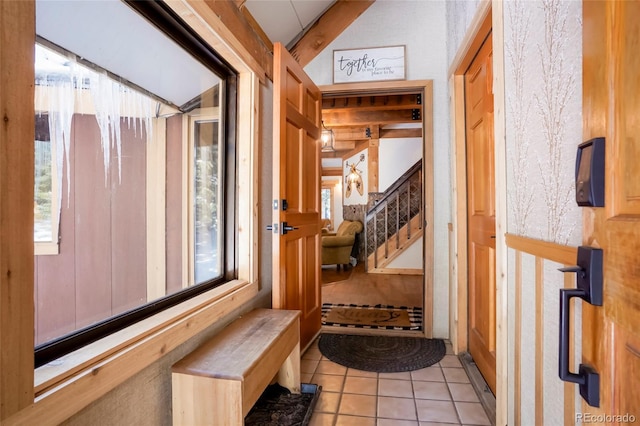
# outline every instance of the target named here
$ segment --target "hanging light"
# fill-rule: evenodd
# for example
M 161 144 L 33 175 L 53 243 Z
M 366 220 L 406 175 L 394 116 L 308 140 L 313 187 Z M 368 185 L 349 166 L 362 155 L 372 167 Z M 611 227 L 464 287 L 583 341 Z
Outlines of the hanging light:
M 335 136 L 333 130 L 329 129 L 325 126 L 322 120 L 322 126 L 321 139 L 322 143 L 321 150 L 323 152 L 334 152 L 335 150 L 334 146 L 335 140 Z

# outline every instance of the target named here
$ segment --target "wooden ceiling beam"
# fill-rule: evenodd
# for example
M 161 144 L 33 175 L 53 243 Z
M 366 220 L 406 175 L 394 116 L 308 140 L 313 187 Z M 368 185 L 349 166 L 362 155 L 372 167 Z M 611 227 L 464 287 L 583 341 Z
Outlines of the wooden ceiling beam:
M 238 2 L 233 0 L 205 0 L 204 2 L 198 1 L 193 1 L 189 3 L 197 10 L 204 4 L 216 15 L 233 34 L 233 36 L 246 50 L 265 72 L 267 78 L 273 80 L 273 45 L 267 46 L 259 34 L 254 28 L 245 15 L 245 13 L 238 8 Z
M 418 137 L 422 137 L 422 128 L 410 128 L 408 129 L 380 129 L 380 138 L 405 138 Z
M 239 8 L 242 13 L 250 26 L 256 34 L 262 41 L 262 42 L 272 54 L 273 52 L 273 43 L 253 16 L 247 8 L 242 4 Z M 243 4 L 245 0 L 242 0 Z
M 413 109 L 382 111 L 360 111 L 355 109 L 347 111 L 331 111 L 323 110 L 322 116 L 324 124 L 328 127 L 355 126 L 369 126 L 371 122 L 379 125 L 405 123 L 420 123 L 421 119 L 413 119 Z
M 337 0 L 309 29 L 289 50 L 293 57 L 297 60 L 300 65 L 304 67 L 312 60 L 327 46 L 334 40 L 360 16 L 365 11 L 373 4 L 375 0 Z
M 420 95 L 416 94 L 403 94 L 391 96 L 370 96 L 348 97 L 323 97 L 322 104 L 323 110 L 345 109 L 376 110 L 416 108 L 420 108 L 422 100 Z
M 340 167 L 328 167 L 322 169 L 322 176 L 342 176 L 342 168 Z

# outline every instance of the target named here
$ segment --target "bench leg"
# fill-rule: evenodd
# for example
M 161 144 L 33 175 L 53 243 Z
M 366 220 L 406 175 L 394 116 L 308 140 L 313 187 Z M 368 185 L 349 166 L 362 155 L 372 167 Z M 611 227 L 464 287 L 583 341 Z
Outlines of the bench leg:
M 278 373 L 278 383 L 283 386 L 289 389 L 292 393 L 299 394 L 301 389 L 300 382 L 300 344 L 298 342 L 282 365 Z
M 172 379 L 173 426 L 211 425 L 242 425 L 244 421 L 243 408 L 243 391 L 242 382 L 238 380 L 217 379 L 174 373 Z

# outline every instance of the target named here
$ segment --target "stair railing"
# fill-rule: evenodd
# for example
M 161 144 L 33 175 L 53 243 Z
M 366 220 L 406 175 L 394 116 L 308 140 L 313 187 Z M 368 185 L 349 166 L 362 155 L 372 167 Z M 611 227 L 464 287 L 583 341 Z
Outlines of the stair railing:
M 380 198 L 373 201 L 373 205 L 366 214 L 364 227 L 365 243 L 365 268 L 369 271 L 369 256 L 374 252 L 374 268 L 378 268 L 378 249 L 384 245 L 384 258 L 389 257 L 389 242 L 391 238 L 396 238 L 396 248 L 401 247 L 400 230 L 406 225 L 406 238 L 410 239 L 415 232 L 421 232 L 424 221 L 422 195 L 422 160 L 420 160 L 406 172 L 383 193 L 379 194 Z M 411 220 L 419 215 L 418 229 L 411 229 Z

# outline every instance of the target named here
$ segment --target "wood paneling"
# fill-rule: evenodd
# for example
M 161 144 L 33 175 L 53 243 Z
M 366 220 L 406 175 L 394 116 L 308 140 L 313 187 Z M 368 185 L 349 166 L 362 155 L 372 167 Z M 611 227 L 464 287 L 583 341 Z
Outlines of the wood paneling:
M 550 332 L 555 334 L 556 330 L 550 330 L 544 315 L 545 304 L 550 302 L 544 299 L 545 289 L 545 263 L 550 262 L 557 263 L 557 253 L 578 251 L 576 247 L 564 246 L 543 241 L 529 239 L 522 237 L 515 237 L 511 235 L 507 240 L 509 247 L 515 250 L 514 319 L 514 375 L 513 379 L 514 387 L 514 425 L 525 425 L 531 422 L 538 424 L 544 424 L 545 412 L 545 380 L 550 379 L 545 374 L 545 367 L 544 342 Z M 534 300 L 524 300 L 522 296 L 523 274 L 523 258 L 524 254 L 533 256 L 535 268 L 533 279 L 535 286 L 534 292 L 535 296 Z M 566 384 L 563 391 L 564 419 L 565 424 L 572 424 L 575 420 L 575 394 L 576 390 L 574 384 Z M 535 311 L 534 339 L 527 341 L 523 341 L 522 336 L 523 325 L 522 320 L 523 305 Z M 534 384 L 523 383 L 522 378 L 523 371 L 532 368 L 522 364 L 522 350 L 534 350 Z M 534 386 L 534 400 L 528 401 L 521 401 L 522 386 Z M 575 342 L 574 338 L 575 320 L 571 318 L 570 338 L 569 342 L 570 359 L 574 359 Z M 536 419 L 522 419 L 522 408 L 524 404 L 532 404 Z M 571 274 L 565 274 L 563 288 L 575 288 L 575 276 Z M 575 255 L 573 261 L 562 263 L 568 265 L 575 263 Z M 575 306 L 576 300 L 572 300 L 572 313 Z M 512 245 L 526 248 L 525 252 Z
M 37 342 L 42 343 L 147 302 L 146 256 L 146 138 L 127 126 L 124 118 L 122 124 L 121 179 L 119 175 L 118 159 L 114 148 L 106 179 L 98 125 L 94 115 L 76 114 L 73 118 L 70 159 L 70 190 L 68 194 L 66 180 L 63 180 L 63 192 L 59 254 L 54 256 L 37 256 L 38 320 Z
M 133 127 L 129 128 L 124 117 L 121 121 L 121 131 L 122 145 L 120 178 L 118 174 L 118 161 L 114 151 L 111 163 L 111 189 L 110 193 L 111 223 L 111 290 L 112 298 L 111 315 L 116 315 L 147 302 L 146 253 L 146 146 L 147 142 L 146 133 L 138 128 L 136 137 Z
M 33 402 L 33 392 L 34 268 L 33 226 L 34 156 L 34 88 L 35 1 L 1 1 L 0 7 L 0 222 L 0 421 Z
M 62 199 L 60 221 L 60 237 L 58 255 L 35 256 L 37 274 L 34 281 L 37 290 L 36 307 L 37 316 L 36 345 L 40 344 L 75 330 L 76 311 L 75 306 L 75 293 L 76 289 L 75 274 L 75 190 L 76 186 L 73 178 L 69 179 L 69 171 L 65 165 L 63 169 Z M 72 149 L 69 153 L 69 164 L 75 164 L 75 153 Z M 75 130 L 72 124 L 72 140 L 75 135 Z M 67 181 L 70 185 L 68 192 Z
M 522 351 L 522 265 L 522 253 L 516 250 L 515 257 L 514 307 L 515 310 L 514 339 L 514 425 L 519 426 L 522 424 L 522 396 L 522 381 L 521 379 L 522 365 L 521 355 Z
M 544 336 L 545 332 L 544 313 L 544 259 L 540 257 L 536 257 L 535 262 L 535 385 L 535 404 L 536 424 L 544 424 Z
M 111 279 L 111 213 L 109 181 L 110 177 L 105 174 L 102 150 L 100 146 L 100 132 L 95 117 L 90 115 L 74 115 L 74 140 L 84 142 L 73 144 L 75 152 L 75 162 L 72 166 L 72 171 L 76 185 L 75 200 L 75 219 L 74 223 L 75 241 L 74 253 L 76 260 L 76 270 L 68 272 L 75 275 L 76 289 L 76 327 L 81 328 L 110 316 L 112 304 Z
M 183 163 L 182 156 L 182 116 L 176 115 L 167 119 L 166 160 L 167 158 L 166 173 L 166 266 L 166 283 L 167 292 L 177 291 L 183 288 L 182 253 L 183 242 L 182 237 L 182 208 L 172 208 L 182 204 L 183 195 L 182 168 Z
M 295 45 L 290 50 L 291 54 L 302 67 L 306 66 L 313 59 L 347 28 L 367 9 L 374 3 L 374 0 L 361 0 L 357 1 L 343 0 L 337 0 L 313 25 Z

